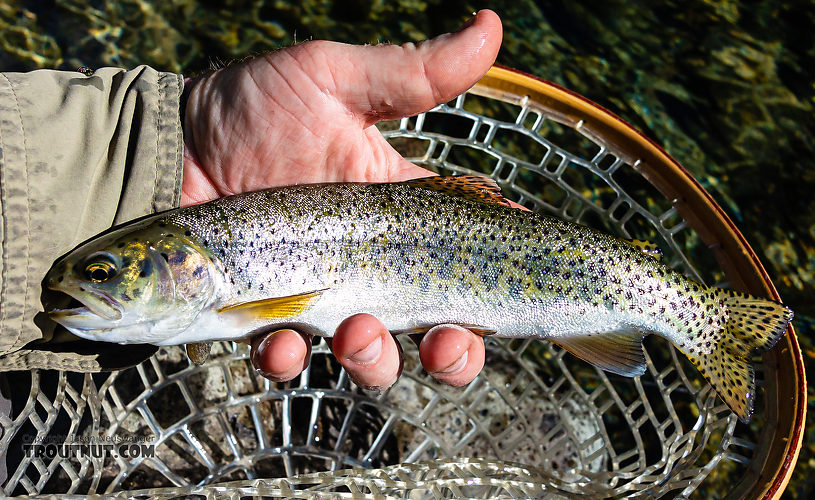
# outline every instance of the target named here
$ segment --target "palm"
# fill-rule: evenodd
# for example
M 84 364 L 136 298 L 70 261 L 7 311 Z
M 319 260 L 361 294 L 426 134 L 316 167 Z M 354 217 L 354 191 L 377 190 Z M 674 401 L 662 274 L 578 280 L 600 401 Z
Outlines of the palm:
M 329 42 L 311 42 L 291 47 L 223 69 L 195 83 L 189 97 L 185 121 L 185 139 L 187 147 L 184 169 L 183 204 L 194 203 L 222 196 L 274 186 L 315 182 L 368 181 L 373 182 L 394 181 L 428 175 L 426 171 L 407 162 L 388 144 L 373 125 L 379 120 L 396 118 L 422 112 L 468 89 L 489 67 L 500 44 L 500 37 L 492 36 L 487 44 L 477 30 L 467 30 L 456 34 L 444 36 L 418 45 L 358 47 Z M 500 22 L 495 18 L 486 18 L 483 29 L 495 31 Z
M 325 44 L 307 44 L 288 51 L 283 58 L 283 52 L 273 53 L 267 58 L 251 60 L 244 68 L 231 68 L 200 83 L 198 98 L 206 95 L 207 101 L 219 103 L 206 109 L 219 115 L 205 115 L 192 125 L 195 159 L 212 182 L 220 196 L 273 186 L 312 182 L 369 181 L 395 180 L 406 167 L 399 156 L 373 127 L 348 110 L 345 104 L 331 97 L 337 92 L 328 66 Z M 290 67 L 284 73 L 277 58 Z M 199 141 L 199 133 L 208 138 Z

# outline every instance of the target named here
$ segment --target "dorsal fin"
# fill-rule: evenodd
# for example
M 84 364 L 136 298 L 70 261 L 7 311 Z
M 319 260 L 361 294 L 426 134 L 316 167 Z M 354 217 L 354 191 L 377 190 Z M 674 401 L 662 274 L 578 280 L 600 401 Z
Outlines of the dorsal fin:
M 423 188 L 487 204 L 496 204 L 504 206 L 510 206 L 509 202 L 503 195 L 501 189 L 494 179 L 477 175 L 461 175 L 459 176 L 434 176 L 410 180 L 404 183 L 413 186 Z
M 636 248 L 642 253 L 659 261 L 661 261 L 662 253 L 659 247 L 655 244 L 648 241 L 639 240 L 636 239 L 626 240 L 626 242 L 630 244 Z

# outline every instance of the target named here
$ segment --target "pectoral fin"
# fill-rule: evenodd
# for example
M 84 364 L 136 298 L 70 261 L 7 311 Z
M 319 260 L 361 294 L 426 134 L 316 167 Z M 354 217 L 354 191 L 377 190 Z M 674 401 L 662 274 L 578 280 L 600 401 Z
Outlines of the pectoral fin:
M 209 358 L 212 342 L 201 342 L 199 343 L 194 343 L 186 344 L 186 352 L 190 360 L 196 365 L 201 365 Z
M 552 341 L 579 358 L 604 370 L 624 376 L 632 377 L 644 374 L 646 369 L 645 359 L 642 347 L 643 332 L 634 330 L 623 330 L 554 340 Z
M 319 290 L 312 292 L 290 296 L 270 298 L 261 300 L 239 303 L 223 307 L 216 311 L 220 314 L 239 315 L 251 320 L 272 320 L 288 318 L 296 316 L 309 309 L 325 290 Z

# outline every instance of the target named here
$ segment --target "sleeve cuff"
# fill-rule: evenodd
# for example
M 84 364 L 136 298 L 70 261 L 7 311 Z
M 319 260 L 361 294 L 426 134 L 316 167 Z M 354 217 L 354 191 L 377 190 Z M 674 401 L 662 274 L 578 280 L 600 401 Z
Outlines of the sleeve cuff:
M 42 70 L 30 73 L 0 73 L 0 291 L 0 371 L 11 369 L 53 368 L 87 372 L 106 369 L 102 361 L 123 348 L 117 344 L 73 342 L 54 344 L 56 326 L 46 318 L 35 325 L 35 316 L 42 311 L 41 299 L 48 300 L 41 290 L 41 280 L 56 258 L 91 236 L 114 225 L 151 213 L 176 207 L 180 202 L 183 160 L 183 142 L 179 105 L 184 84 L 182 75 L 160 72 L 143 65 L 132 70 L 102 68 L 89 75 L 73 72 Z M 144 360 L 142 355 L 128 360 L 131 365 Z M 77 350 L 64 347 L 76 343 Z

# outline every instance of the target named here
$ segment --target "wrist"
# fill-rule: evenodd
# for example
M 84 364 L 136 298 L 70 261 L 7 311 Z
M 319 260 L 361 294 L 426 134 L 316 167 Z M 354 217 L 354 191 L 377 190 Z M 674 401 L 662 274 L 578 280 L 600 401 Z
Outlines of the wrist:
M 195 107 L 193 94 L 193 90 L 203 77 L 198 76 L 184 79 L 184 88 L 180 98 L 179 107 L 183 146 L 182 185 L 180 200 L 181 207 L 202 203 L 219 197 L 218 193 L 199 161 L 196 153 L 194 129 L 190 116 L 190 109 Z

